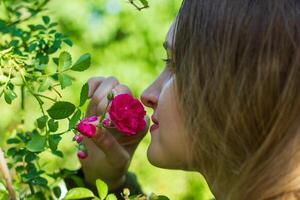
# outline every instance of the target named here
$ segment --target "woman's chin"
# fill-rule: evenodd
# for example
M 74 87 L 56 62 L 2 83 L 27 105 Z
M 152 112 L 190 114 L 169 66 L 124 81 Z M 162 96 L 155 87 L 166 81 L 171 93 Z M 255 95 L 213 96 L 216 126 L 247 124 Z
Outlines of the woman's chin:
M 147 158 L 151 165 L 152 164 L 153 166 L 160 167 L 161 167 L 162 163 L 161 164 L 158 154 L 159 156 L 159 154 L 152 145 L 151 143 L 148 147 L 147 152 Z

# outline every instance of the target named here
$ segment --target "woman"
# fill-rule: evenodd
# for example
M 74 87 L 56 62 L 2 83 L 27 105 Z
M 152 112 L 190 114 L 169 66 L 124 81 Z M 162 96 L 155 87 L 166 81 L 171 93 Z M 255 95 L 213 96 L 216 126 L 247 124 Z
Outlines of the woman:
M 191 170 L 200 172 L 204 175 L 216 199 L 250 200 L 267 199 L 300 199 L 300 53 L 300 2 L 296 0 L 266 0 L 262 1 L 244 0 L 185 0 L 175 20 L 168 33 L 164 44 L 168 54 L 165 68 L 157 78 L 141 95 L 142 104 L 153 109 L 151 132 L 151 141 L 147 153 L 148 159 L 153 165 L 161 168 Z M 109 184 L 110 190 L 114 191 L 125 184 L 129 184 L 126 174 L 134 151 L 145 134 L 141 133 L 137 136 L 118 141 L 106 130 L 99 130 L 93 140 L 85 140 L 90 156 L 82 162 L 82 167 L 87 183 L 94 184 L 96 178 L 101 178 Z M 88 116 L 102 114 L 107 102 L 106 95 L 112 90 L 114 94 L 131 93 L 128 87 L 118 82 L 116 78 L 95 77 L 89 80 L 91 102 L 87 112 Z

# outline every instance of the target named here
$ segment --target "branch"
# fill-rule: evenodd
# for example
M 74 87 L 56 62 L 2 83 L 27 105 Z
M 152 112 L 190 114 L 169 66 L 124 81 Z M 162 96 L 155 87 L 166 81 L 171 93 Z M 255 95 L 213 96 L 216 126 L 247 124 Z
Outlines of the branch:
M 19 19 L 13 22 L 8 25 L 9 26 L 15 25 L 21 22 L 27 21 L 28 20 L 34 16 L 34 14 L 32 14 L 27 17 L 23 19 Z M 51 0 L 46 0 L 38 6 L 39 7 L 34 10 L 36 13 L 37 13 L 43 10 L 43 7 Z
M 6 183 L 6 187 L 9 193 L 10 197 L 11 200 L 16 200 L 16 197 L 15 192 L 13 188 L 11 175 L 9 171 L 9 169 L 7 165 L 7 163 L 5 159 L 4 154 L 1 148 L 0 149 L 0 171 L 3 175 Z

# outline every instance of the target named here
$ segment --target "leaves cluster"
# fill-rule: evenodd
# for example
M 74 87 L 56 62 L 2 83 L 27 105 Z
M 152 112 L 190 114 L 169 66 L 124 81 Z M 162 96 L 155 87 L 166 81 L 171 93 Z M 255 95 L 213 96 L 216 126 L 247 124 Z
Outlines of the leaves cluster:
M 29 94 L 35 99 L 41 113 L 39 117 L 33 122 L 36 127 L 32 130 L 25 130 L 21 127 L 25 119 L 20 120 L 20 126 L 11 132 L 11 137 L 6 141 L 9 148 L 5 150 L 10 169 L 15 172 L 13 183 L 19 199 L 58 199 L 61 195 L 60 187 L 56 184 L 49 185 L 49 179 L 56 183 L 66 178 L 73 176 L 75 172 L 62 169 L 58 169 L 50 174 L 39 165 L 39 155 L 44 152 L 50 152 L 54 155 L 63 158 L 65 154 L 58 148 L 64 134 L 73 130 L 78 122 L 83 117 L 81 110 L 88 98 L 88 84 L 82 85 L 78 103 L 63 101 L 63 91 L 76 80 L 70 73 L 80 73 L 88 69 L 91 63 L 91 57 L 88 53 L 82 55 L 74 61 L 70 53 L 66 52 L 64 47 L 72 47 L 73 43 L 67 36 L 57 30 L 57 23 L 52 21 L 49 16 L 39 16 L 47 4 L 49 0 L 9 0 L 0 1 L 0 6 L 7 14 L 0 21 L 0 99 L 11 105 L 16 99 L 20 99 L 20 108 L 25 112 L 31 112 L 27 106 L 26 101 Z M 102 180 L 97 180 L 96 184 L 98 192 L 98 197 L 91 191 L 85 188 L 74 188 L 69 191 L 64 199 L 73 199 L 88 198 L 112 200 L 116 199 L 115 195 L 109 194 L 107 185 Z M 137 5 L 135 1 L 128 1 L 139 10 L 148 7 L 148 2 L 144 0 L 139 0 L 141 5 Z M 0 197 L 7 197 L 8 193 L 3 187 L 5 183 L 0 181 Z M 129 193 L 124 193 L 124 199 L 142 199 L 143 195 L 129 197 Z M 70 123 L 67 128 L 60 126 L 61 120 L 66 120 Z M 164 199 L 163 196 L 152 195 L 152 199 Z
M 37 199 L 51 199 L 60 197 L 60 189 L 57 185 L 49 186 L 49 181 L 58 182 L 68 176 L 62 169 L 58 169 L 53 173 L 46 172 L 39 164 L 39 154 L 48 151 L 52 152 L 56 156 L 63 157 L 63 151 L 57 150 L 63 134 L 73 130 L 76 124 L 81 118 L 81 108 L 87 99 L 88 88 L 87 83 L 83 85 L 78 106 L 72 102 L 62 101 L 62 96 L 63 90 L 70 86 L 75 79 L 68 73 L 72 71 L 76 73 L 86 70 L 90 67 L 91 59 L 90 53 L 80 56 L 74 63 L 71 55 L 67 52 L 63 50 L 66 46 L 72 47 L 73 43 L 66 35 L 57 31 L 57 23 L 52 21 L 49 16 L 38 17 L 37 13 L 41 12 L 48 1 L 30 0 L 24 1 L 2 1 L 0 5 L 6 10 L 6 17 L 0 20 L 0 98 L 8 104 L 12 104 L 15 100 L 19 98 L 21 103 L 20 108 L 25 112 L 30 112 L 30 108 L 27 108 L 26 100 L 30 94 L 34 98 L 41 111 L 41 115 L 34 121 L 35 127 L 33 130 L 24 130 L 23 128 L 17 128 L 11 133 L 12 137 L 7 140 L 8 148 L 5 153 L 8 158 L 10 169 L 17 174 L 13 180 L 16 191 L 19 198 Z M 59 125 L 61 120 L 68 120 L 70 125 L 66 128 L 60 128 Z M 22 119 L 20 122 L 21 127 L 26 119 Z M 26 192 L 27 187 L 31 192 Z M 37 22 L 33 21 L 35 17 Z M 64 130 L 59 132 L 60 129 Z

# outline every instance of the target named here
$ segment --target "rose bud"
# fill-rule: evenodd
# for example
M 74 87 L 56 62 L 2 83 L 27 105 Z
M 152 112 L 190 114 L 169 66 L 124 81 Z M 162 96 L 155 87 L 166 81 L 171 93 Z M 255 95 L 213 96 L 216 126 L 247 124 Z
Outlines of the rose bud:
M 111 120 L 108 118 L 107 118 L 103 120 L 102 123 L 104 127 L 109 127 L 111 124 Z
M 77 134 L 73 137 L 73 141 L 77 141 L 75 142 L 79 143 L 83 140 L 83 136 L 81 134 Z
M 77 156 L 79 159 L 83 159 L 87 158 L 88 155 L 87 152 L 83 151 L 84 150 L 80 150 L 77 152 Z

